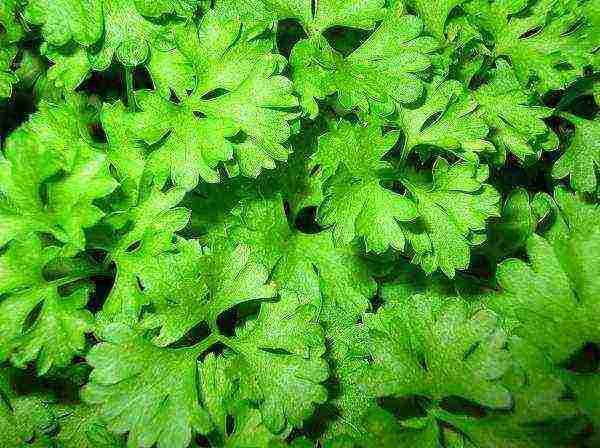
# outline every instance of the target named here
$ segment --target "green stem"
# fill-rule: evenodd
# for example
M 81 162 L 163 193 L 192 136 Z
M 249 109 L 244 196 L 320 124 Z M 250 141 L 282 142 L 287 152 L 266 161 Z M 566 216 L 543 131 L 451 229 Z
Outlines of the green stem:
M 241 347 L 239 345 L 234 338 L 226 337 L 228 336 L 218 335 L 218 340 L 229 348 L 237 352 L 241 351 L 239 347 Z
M 191 355 L 196 358 L 205 351 L 208 350 L 211 346 L 220 341 L 220 335 L 213 333 L 198 343 L 188 349 Z
M 133 93 L 133 67 L 126 66 L 125 69 L 125 76 L 126 96 L 127 106 L 130 112 L 135 110 L 135 101 Z

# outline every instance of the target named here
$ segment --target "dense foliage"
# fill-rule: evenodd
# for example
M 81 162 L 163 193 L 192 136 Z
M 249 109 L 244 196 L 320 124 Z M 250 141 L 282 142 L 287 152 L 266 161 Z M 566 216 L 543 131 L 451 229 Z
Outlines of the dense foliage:
M 303 448 L 507 448 L 600 446 L 600 116 L 600 0 L 0 0 L 0 446 L 84 448 L 152 447 Z

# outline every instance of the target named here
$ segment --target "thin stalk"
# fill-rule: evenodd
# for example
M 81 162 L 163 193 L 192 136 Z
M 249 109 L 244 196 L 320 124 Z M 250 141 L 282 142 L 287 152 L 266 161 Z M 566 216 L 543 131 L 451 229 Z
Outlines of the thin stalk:
M 189 354 L 191 356 L 195 358 L 199 357 L 202 353 L 209 349 L 211 346 L 220 341 L 219 335 L 215 334 L 211 334 L 204 339 L 198 343 L 190 347 L 185 349 Z
M 125 69 L 125 78 L 126 96 L 127 106 L 130 111 L 135 111 L 135 102 L 133 92 L 133 67 L 127 66 Z

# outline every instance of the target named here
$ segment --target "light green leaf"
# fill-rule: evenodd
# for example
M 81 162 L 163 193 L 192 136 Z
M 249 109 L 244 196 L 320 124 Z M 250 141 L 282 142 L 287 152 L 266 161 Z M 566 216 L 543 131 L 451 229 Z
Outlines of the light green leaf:
M 86 244 L 83 230 L 96 224 L 104 214 L 93 202 L 97 199 L 105 196 L 116 188 L 116 181 L 110 176 L 105 155 L 93 147 L 90 142 L 91 138 L 85 129 L 84 102 L 78 98 L 71 98 L 67 103 L 56 105 L 40 102 L 40 111 L 23 126 L 13 132 L 7 140 L 4 152 L 6 158 L 0 155 L 0 190 L 4 196 L 0 200 L 0 215 L 2 219 L 0 226 L 0 244 L 33 231 L 50 233 L 76 250 L 82 250 Z M 43 184 L 48 196 L 43 200 L 40 194 Z M 72 119 L 73 114 L 80 119 Z
M 575 126 L 575 130 L 568 147 L 564 153 L 554 165 L 552 172 L 553 178 L 563 178 L 569 176 L 571 185 L 576 191 L 587 192 L 594 192 L 598 184 L 596 172 L 600 166 L 600 120 L 587 120 L 570 114 L 565 117 Z
M 147 198 L 129 211 L 117 212 L 107 218 L 120 226 L 127 224 L 127 233 L 114 235 L 115 246 L 110 249 L 110 256 L 116 265 L 116 279 L 111 291 L 98 315 L 100 330 L 110 323 L 115 321 L 133 323 L 138 319 L 142 306 L 149 303 L 149 297 L 143 293 L 140 279 L 148 265 L 152 265 L 151 260 L 158 259 L 164 262 L 170 259 L 166 255 L 177 249 L 177 242 L 173 242 L 174 232 L 182 229 L 188 223 L 190 213 L 187 209 L 177 206 L 184 194 L 182 190 L 173 189 L 165 193 L 153 189 Z M 172 266 L 165 263 L 160 265 L 163 272 L 169 272 Z M 164 275 L 154 272 L 153 276 Z
M 171 86 L 180 97 L 182 104 L 176 105 L 154 93 L 139 92 L 137 96 L 139 108 L 143 109 L 139 119 L 144 123 L 135 136 L 152 144 L 169 134 L 150 158 L 149 167 L 162 185 L 170 175 L 174 183 L 190 191 L 197 183 L 199 178 L 208 182 L 216 182 L 220 180 L 217 168 L 218 163 L 235 159 L 243 175 L 256 177 L 263 168 L 275 168 L 275 160 L 285 161 L 290 151 L 283 146 L 291 134 L 289 123 L 297 114 L 291 111 L 297 106 L 297 99 L 291 95 L 292 86 L 287 79 L 279 75 L 283 68 L 283 59 L 268 53 L 270 48 L 267 41 L 247 41 L 243 35 L 240 20 L 224 20 L 210 11 L 203 19 L 198 29 L 189 23 L 176 31 L 179 52 L 186 59 L 167 59 L 158 63 L 157 68 L 164 66 L 177 73 L 177 82 Z M 197 81 L 192 93 L 188 96 L 187 87 L 194 76 Z M 168 91 L 169 82 L 158 84 L 162 95 Z
M 196 359 L 209 345 L 208 341 L 200 342 L 197 346 L 179 349 L 161 348 L 153 345 L 122 324 L 112 324 L 105 330 L 105 341 L 93 347 L 87 356 L 87 361 L 94 369 L 90 377 L 90 381 L 83 390 L 82 397 L 87 403 L 99 405 L 101 418 L 106 421 L 110 430 L 116 433 L 129 432 L 128 441 L 129 446 L 151 446 L 155 444 L 161 448 L 185 448 L 191 441 L 193 433 L 207 433 L 212 428 L 207 411 L 199 405 Z
M 64 45 L 72 40 L 82 45 L 92 45 L 100 39 L 103 29 L 102 0 L 33 0 L 28 2 L 23 14 L 27 21 L 33 24 L 42 26 L 42 34 L 49 43 L 59 46 Z
M 51 433 L 56 427 L 56 423 L 48 405 L 48 397 L 33 394 L 27 395 L 18 395 L 15 389 L 16 376 L 10 368 L 1 368 L 0 373 L 0 393 L 3 397 L 0 401 L 0 443 L 5 447 L 23 447 L 32 446 L 27 443 L 34 438 L 42 442 L 49 442 L 44 433 Z M 45 448 L 43 443 L 39 443 L 40 448 Z
M 546 125 L 543 120 L 551 115 L 552 109 L 544 107 L 531 105 L 530 96 L 526 90 L 522 89 L 512 69 L 505 61 L 498 59 L 490 82 L 482 86 L 473 93 L 473 97 L 479 105 L 482 117 L 489 126 L 491 131 L 491 140 L 502 153 L 511 152 L 521 160 L 532 157 L 537 158 L 542 150 L 555 150 L 558 145 L 558 138 Z
M 442 41 L 445 40 L 445 25 L 448 19 L 449 14 L 458 6 L 465 2 L 465 0 L 409 0 L 407 3 L 415 10 L 419 17 L 421 17 L 429 31 L 433 33 L 436 37 Z
M 26 239 L 13 241 L 0 259 L 0 293 L 5 295 L 0 302 L 0 311 L 5 317 L 0 325 L 0 360 L 10 359 L 16 366 L 25 367 L 29 361 L 36 361 L 38 374 L 43 375 L 53 368 L 67 367 L 74 356 L 83 354 L 85 346 L 85 334 L 92 331 L 95 317 L 85 309 L 90 291 L 89 285 L 82 286 L 74 283 L 92 273 L 75 273 L 48 283 L 44 278 L 42 272 L 46 264 L 57 256 L 60 249 L 56 247 L 42 248 L 41 241 L 31 233 Z M 64 296 L 59 295 L 59 287 L 72 286 L 68 294 Z M 30 314 L 37 310 L 34 321 L 29 323 Z
M 109 432 L 101 421 L 98 414 L 99 408 L 95 406 L 91 406 L 81 403 L 68 404 L 58 403 L 52 406 L 52 412 L 56 417 L 60 430 L 55 439 L 59 447 L 64 448 L 124 448 L 125 444 L 122 438 Z
M 160 346 L 165 346 L 178 340 L 193 327 L 202 321 L 206 322 L 213 331 L 218 331 L 217 319 L 221 313 L 241 303 L 256 300 L 272 298 L 275 294 L 274 285 L 266 283 L 268 274 L 264 266 L 252 260 L 250 248 L 246 246 L 239 246 L 234 249 L 222 249 L 203 256 L 196 242 L 192 241 L 183 241 L 178 244 L 178 253 L 165 255 L 148 262 L 140 274 L 140 280 L 144 288 L 144 293 L 156 308 L 156 312 L 147 316 L 145 326 L 161 326 L 161 331 L 153 342 Z
M 0 99 L 11 97 L 13 85 L 17 83 L 18 80 L 16 74 L 12 71 L 11 67 L 17 55 L 17 46 L 13 44 L 9 44 L 5 41 L 4 36 L 0 36 Z
M 598 47 L 598 38 L 594 28 L 596 22 L 587 18 L 597 16 L 593 5 L 587 12 L 580 2 L 558 2 L 551 0 L 537 0 L 530 3 L 522 1 L 508 0 L 495 1 L 485 0 L 477 0 L 465 3 L 463 7 L 471 14 L 471 19 L 481 29 L 490 34 L 494 42 L 494 55 L 500 57 L 505 56 L 509 58 L 519 80 L 523 86 L 533 85 L 536 90 L 543 94 L 549 90 L 556 90 L 565 88 L 578 77 L 582 75 L 583 68 L 593 62 L 593 53 Z M 596 2 L 585 2 L 591 5 Z
M 380 254 L 390 247 L 400 250 L 404 250 L 405 238 L 399 222 L 413 221 L 417 215 L 416 207 L 408 198 L 381 186 L 387 172 L 393 171 L 391 164 L 382 160 L 383 156 L 390 151 L 398 138 L 398 133 L 391 132 L 384 135 L 378 125 L 351 125 L 343 120 L 335 129 L 319 138 L 319 148 L 312 158 L 316 166 L 324 172 L 324 200 L 319 209 L 318 216 L 324 227 L 331 227 L 336 244 L 345 245 L 349 243 L 356 237 L 364 237 L 366 248 Z
M 256 397 L 260 402 L 260 409 L 265 426 L 274 433 L 284 430 L 288 422 L 295 427 L 301 426 L 303 421 L 312 415 L 316 405 L 324 403 L 327 398 L 327 391 L 321 383 L 329 376 L 327 362 L 321 358 L 325 348 L 321 329 L 315 322 L 316 308 L 309 304 L 299 305 L 293 296 L 282 295 L 280 301 L 273 303 L 263 303 L 256 321 L 251 321 L 232 338 L 225 339 L 224 343 L 240 355 L 239 364 L 239 381 L 256 387 Z
M 366 324 L 370 331 L 370 350 L 375 362 L 364 370 L 361 383 L 365 391 L 380 396 L 394 396 L 421 395 L 437 400 L 452 396 L 458 396 L 492 408 L 509 409 L 512 403 L 510 393 L 497 381 L 509 367 L 508 351 L 502 348 L 506 341 L 506 334 L 498 328 L 497 318 L 492 312 L 483 310 L 473 313 L 468 311 L 467 305 L 459 299 L 444 299 L 415 295 L 401 303 L 388 304 L 366 320 Z
M 262 200 L 243 200 L 233 212 L 235 216 L 232 223 L 226 226 L 227 236 L 236 244 L 246 244 L 253 248 L 255 254 L 268 268 L 273 269 L 272 278 L 276 283 L 282 296 L 293 296 L 298 303 L 308 303 L 318 307 L 324 298 L 334 301 L 336 305 L 350 315 L 357 315 L 368 306 L 368 298 L 374 294 L 375 284 L 369 275 L 366 263 L 360 258 L 356 249 L 351 246 L 335 247 L 332 240 L 332 233 L 327 231 L 315 234 L 305 234 L 290 228 L 285 216 L 281 199 L 275 197 Z
M 463 87 L 457 80 L 435 81 L 427 88 L 423 104 L 403 107 L 398 112 L 398 117 L 394 119 L 398 124 L 405 135 L 405 140 L 403 152 L 404 158 L 420 145 L 432 146 L 454 153 L 464 159 L 473 161 L 477 160 L 476 152 L 490 151 L 491 144 L 484 140 L 488 133 L 488 128 L 484 121 L 476 115 L 477 103 L 468 96 Z
M 548 240 L 538 235 L 533 235 L 527 242 L 528 263 L 517 259 L 506 260 L 498 267 L 497 280 L 502 289 L 500 294 L 490 297 L 489 306 L 507 318 L 515 319 L 517 323 L 516 332 L 525 339 L 545 352 L 556 362 L 565 360 L 586 342 L 598 340 L 598 287 L 598 256 L 600 245 L 600 229 L 597 218 L 598 212 L 597 207 L 584 204 L 574 199 L 570 194 L 559 189 L 555 193 L 563 218 L 559 217 L 558 232 L 548 234 Z
M 494 188 L 484 183 L 488 176 L 489 171 L 486 166 L 477 166 L 460 162 L 450 166 L 446 160 L 439 158 L 434 164 L 431 183 L 413 182 L 410 177 L 403 181 L 416 203 L 420 219 L 414 224 L 403 225 L 415 252 L 414 262 L 421 265 L 425 271 L 431 273 L 439 268 L 448 276 L 453 278 L 456 270 L 468 268 L 470 259 L 470 246 L 479 244 L 482 240 L 481 233 L 486 229 L 486 219 L 499 216 L 499 206 L 500 196 Z
M 323 38 L 316 36 L 306 42 L 299 43 L 292 52 L 291 61 L 294 81 L 299 85 L 298 91 L 301 95 L 302 103 L 311 116 L 315 116 L 316 106 L 313 98 L 323 98 L 327 95 L 337 92 L 340 103 L 346 109 L 358 108 L 364 111 L 389 114 L 394 111 L 396 103 L 410 103 L 416 101 L 423 93 L 423 76 L 431 64 L 430 55 L 438 46 L 433 38 L 421 35 L 423 26 L 421 20 L 414 16 L 403 15 L 402 7 L 393 8 L 379 27 L 361 46 L 346 57 L 331 49 Z

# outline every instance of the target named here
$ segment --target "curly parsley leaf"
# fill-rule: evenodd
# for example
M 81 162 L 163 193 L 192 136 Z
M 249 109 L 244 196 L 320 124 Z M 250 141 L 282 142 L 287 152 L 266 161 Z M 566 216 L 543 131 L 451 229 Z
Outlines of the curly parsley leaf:
M 509 152 L 515 155 L 521 160 L 533 157 L 537 158 L 542 150 L 554 150 L 558 145 L 558 140 L 555 134 L 550 131 L 543 120 L 551 115 L 552 110 L 546 107 L 530 105 L 530 96 L 521 87 L 511 67 L 504 61 L 500 59 L 496 61 L 496 68 L 489 83 L 482 86 L 473 93 L 474 100 L 478 103 L 482 117 L 490 127 L 491 133 L 491 140 L 502 154 Z
M 470 258 L 470 246 L 481 244 L 486 237 L 481 233 L 486 229 L 486 219 L 499 216 L 499 206 L 500 196 L 494 188 L 485 182 L 489 174 L 489 170 L 486 165 L 476 166 L 462 161 L 450 166 L 445 159 L 438 158 L 434 164 L 431 181 L 415 178 L 414 182 L 409 175 L 403 182 L 415 201 L 420 219 L 413 224 L 403 224 L 408 238 L 415 252 L 413 262 L 421 265 L 426 272 L 430 273 L 440 268 L 447 276 L 454 278 L 455 270 L 468 268 Z
M 105 341 L 92 348 L 86 359 L 94 368 L 88 383 L 81 394 L 86 402 L 101 406 L 101 418 L 107 422 L 110 429 L 118 434 L 128 432 L 128 443 L 134 446 L 150 446 L 156 443 L 160 447 L 185 447 L 190 443 L 193 433 L 207 433 L 211 427 L 208 413 L 199 404 L 196 358 L 210 345 L 205 341 L 194 347 L 176 349 L 156 347 L 124 324 L 111 324 L 104 333 Z
M 421 395 L 437 400 L 452 396 L 462 397 L 492 408 L 508 409 L 512 402 L 509 391 L 497 381 L 508 368 L 509 364 L 508 352 L 502 348 L 506 337 L 503 331 L 498 328 L 497 318 L 493 313 L 483 310 L 471 313 L 461 300 L 443 300 L 435 297 L 413 296 L 404 302 L 386 305 L 366 321 L 370 334 L 370 351 L 375 361 L 362 373 L 361 382 L 365 390 L 378 396 L 390 396 Z M 436 348 L 445 345 L 448 349 L 442 352 Z
M 123 448 L 125 445 L 123 438 L 114 434 L 109 432 L 106 427 L 101 421 L 98 414 L 99 408 L 95 406 L 91 406 L 81 403 L 57 403 L 52 406 L 52 412 L 55 416 L 60 430 L 55 439 L 58 446 L 66 448 Z
M 0 401 L 0 443 L 7 447 L 15 447 L 28 446 L 28 442 L 35 439 L 40 442 L 39 446 L 49 446 L 49 441 L 46 435 L 55 429 L 56 423 L 53 415 L 47 405 L 47 397 L 35 394 L 19 395 L 15 389 L 17 378 L 12 369 L 3 367 L 0 371 L 0 393 L 3 397 Z
M 182 229 L 189 222 L 189 211 L 182 207 L 176 207 L 183 197 L 184 191 L 173 189 L 165 193 L 153 189 L 146 198 L 130 210 L 116 212 L 106 218 L 115 229 L 113 247 L 108 247 L 110 258 L 116 265 L 116 279 L 111 291 L 98 315 L 100 325 L 104 326 L 115 321 L 133 323 L 138 319 L 142 306 L 148 303 L 148 298 L 143 292 L 140 277 L 153 258 L 163 257 L 177 249 L 177 241 L 173 242 L 174 232 Z M 165 273 L 173 267 L 165 263 L 160 266 Z M 162 258 L 164 263 L 169 258 Z
M 168 32 L 168 28 L 145 18 L 136 7 L 136 2 L 129 0 L 103 0 L 104 25 L 105 29 L 103 43 L 99 51 L 90 56 L 92 67 L 98 70 L 106 70 L 114 58 L 126 67 L 134 67 L 143 63 L 150 57 L 153 48 L 160 49 L 162 44 L 166 43 L 164 38 Z
M 293 70 L 293 78 L 299 89 L 305 109 L 312 117 L 316 115 L 318 108 L 313 98 L 321 98 L 337 92 L 340 104 L 347 109 L 359 108 L 364 111 L 370 111 L 386 114 L 393 113 L 396 103 L 410 103 L 415 101 L 421 96 L 424 87 L 423 78 L 427 69 L 431 67 L 430 55 L 437 47 L 436 40 L 422 35 L 423 25 L 420 19 L 414 16 L 403 15 L 401 8 L 397 7 L 391 12 L 377 29 L 361 46 L 345 57 L 329 47 L 322 37 L 317 36 L 309 40 L 300 42 L 293 50 L 290 59 Z
M 137 92 L 137 102 L 142 111 L 137 119 L 143 123 L 135 136 L 151 144 L 160 141 L 160 146 L 149 158 L 149 168 L 156 174 L 158 183 L 164 183 L 170 175 L 174 183 L 190 190 L 197 184 L 199 178 L 208 182 L 219 182 L 217 166 L 220 162 L 235 161 L 243 175 L 256 177 L 263 168 L 274 168 L 276 160 L 285 161 L 290 151 L 284 145 L 291 134 L 290 121 L 297 115 L 294 110 L 298 103 L 291 94 L 292 88 L 288 80 L 280 75 L 285 65 L 284 59 L 269 53 L 270 47 L 267 40 L 248 40 L 243 33 L 243 27 L 239 20 L 225 20 L 211 11 L 204 16 L 198 28 L 190 23 L 175 30 L 178 50 L 183 57 L 181 61 L 170 59 L 156 62 L 157 68 L 168 67 L 170 73 L 174 71 L 177 82 L 171 85 L 182 103 L 176 105 L 154 92 Z M 168 91 L 169 84 L 158 83 L 159 92 Z M 189 89 L 191 80 L 196 80 L 193 89 Z
M 17 83 L 18 80 L 11 67 L 17 55 L 17 49 L 16 45 L 6 43 L 4 36 L 0 35 L 0 98 L 7 98 L 11 96 L 13 85 Z
M 152 143 L 169 133 L 149 159 L 149 167 L 156 175 L 159 183 L 164 183 L 170 174 L 174 183 L 190 190 L 197 184 L 199 177 L 208 182 L 219 182 L 219 175 L 216 168 L 219 162 L 235 158 L 243 174 L 256 177 L 263 167 L 275 168 L 274 160 L 285 160 L 290 152 L 282 144 L 290 137 L 291 131 L 288 123 L 296 114 L 277 109 L 293 108 L 297 103 L 291 94 L 291 87 L 285 79 L 277 75 L 279 69 L 276 58 L 267 56 L 258 62 L 253 71 L 231 92 L 213 99 L 204 100 L 197 95 L 177 106 L 153 94 L 140 94 L 138 103 L 143 111 L 139 119 L 144 121 L 145 128 L 137 135 Z M 203 118 L 197 118 L 198 112 Z M 236 141 L 235 136 L 241 137 Z
M 498 266 L 497 280 L 501 288 L 501 293 L 490 298 L 489 307 L 517 321 L 517 334 L 546 352 L 556 362 L 564 360 L 585 343 L 598 339 L 597 307 L 598 265 L 596 261 L 600 239 L 600 230 L 596 220 L 598 213 L 596 207 L 586 205 L 559 188 L 556 193 L 558 204 L 564 216 L 560 233 L 547 235 L 550 240 L 534 234 L 527 242 L 528 263 L 517 259 L 506 260 Z M 556 338 L 555 334 L 561 334 L 561 338 Z
M 77 271 L 52 281 L 47 281 L 44 277 L 43 270 L 47 263 L 59 257 L 60 247 L 43 247 L 40 239 L 33 234 L 29 234 L 24 239 L 13 241 L 0 259 L 0 291 L 4 296 L 0 303 L 0 310 L 5 317 L 0 325 L 0 360 L 10 359 L 16 366 L 23 367 L 30 361 L 36 361 L 39 376 L 45 374 L 52 368 L 66 367 L 74 356 L 84 353 L 85 345 L 85 335 L 94 329 L 94 317 L 85 307 L 88 301 L 90 290 L 90 284 L 77 284 L 77 281 L 92 275 L 95 271 L 84 267 Z M 61 295 L 59 288 L 71 285 L 66 295 Z
M 165 346 L 178 340 L 188 331 L 200 322 L 206 322 L 213 331 L 217 331 L 217 319 L 221 313 L 241 303 L 257 300 L 272 298 L 275 294 L 274 286 L 266 282 L 268 272 L 261 264 L 251 259 L 250 247 L 240 246 L 231 250 L 221 248 L 219 252 L 202 256 L 195 241 L 187 241 L 178 245 L 179 250 L 178 254 L 168 254 L 148 264 L 140 276 L 145 292 L 149 297 L 157 311 L 147 316 L 143 325 L 147 327 L 160 326 L 161 330 L 153 342 L 160 346 Z M 168 265 L 172 268 L 165 272 L 164 265 Z
M 484 120 L 476 115 L 477 103 L 467 93 L 458 81 L 449 80 L 445 81 L 437 81 L 428 86 L 423 104 L 401 108 L 398 112 L 398 116 L 393 118 L 405 135 L 403 153 L 405 157 L 421 145 L 431 146 L 455 153 L 462 158 L 469 160 L 477 160 L 476 152 L 489 151 L 491 144 L 485 140 L 489 129 Z
M 464 7 L 470 14 L 473 21 L 483 30 L 492 36 L 494 45 L 494 56 L 508 56 L 519 80 L 524 85 L 533 84 L 536 89 L 543 93 L 549 90 L 565 88 L 582 74 L 583 68 L 593 63 L 593 53 L 599 43 L 594 31 L 594 21 L 585 17 L 587 10 L 576 2 L 556 2 L 552 0 L 539 0 L 530 3 L 522 1 L 506 0 L 498 1 L 478 0 L 465 3 Z M 592 6 L 588 9 L 593 18 L 597 13 Z M 587 2 L 592 5 L 596 2 Z
M 575 130 L 572 136 L 568 147 L 561 157 L 557 160 L 553 168 L 552 175 L 556 178 L 563 178 L 569 176 L 571 185 L 576 191 L 587 192 L 594 192 L 598 184 L 596 173 L 600 164 L 600 120 L 596 119 L 592 120 L 588 120 L 569 114 L 565 117 L 575 126 Z
M 466 1 L 464 0 L 410 0 L 406 3 L 411 6 L 417 12 L 419 17 L 424 21 L 428 30 L 434 34 L 437 38 L 443 41 L 445 38 L 445 26 L 448 20 L 448 17 L 453 10 Z
M 17 42 L 24 36 L 24 31 L 19 19 L 18 9 L 22 0 L 4 0 L 0 6 L 0 23 L 2 26 L 2 37 L 9 43 Z
M 64 45 L 72 40 L 82 45 L 90 45 L 96 43 L 102 35 L 103 29 L 103 4 L 101 0 L 33 0 L 28 2 L 24 12 L 25 19 L 32 24 L 42 26 L 42 35 L 49 43 L 59 46 Z
M 364 237 L 366 249 L 379 253 L 384 252 L 390 246 L 398 250 L 404 249 L 405 238 L 398 221 L 412 221 L 417 217 L 416 207 L 409 199 L 381 185 L 386 179 L 386 170 L 388 179 L 393 180 L 392 165 L 382 160 L 383 156 L 392 149 L 399 136 L 397 132 L 392 132 L 382 135 L 381 127 L 374 125 L 352 125 L 343 120 L 335 129 L 319 138 L 319 148 L 312 158 L 317 167 L 323 171 L 326 180 L 323 186 L 325 198 L 319 208 L 319 219 L 324 227 L 331 227 L 334 240 L 338 245 L 348 244 L 357 236 Z
M 239 380 L 243 387 L 249 388 L 252 396 L 260 401 L 260 409 L 265 426 L 275 433 L 284 429 L 287 423 L 297 427 L 313 413 L 316 405 L 324 403 L 327 398 L 327 391 L 321 383 L 330 375 L 326 361 L 320 357 L 324 352 L 324 344 L 322 330 L 315 321 L 317 308 L 310 304 L 298 304 L 296 299 L 292 296 L 283 295 L 277 303 L 263 303 L 256 320 L 248 322 L 245 327 L 238 331 L 235 338 L 224 339 L 224 343 L 240 355 L 238 367 Z
M 239 398 L 239 391 L 230 370 L 235 367 L 235 358 L 222 356 L 218 357 L 210 353 L 199 366 L 199 379 L 202 401 L 210 415 L 213 425 L 213 431 L 206 435 L 213 445 L 231 448 L 237 447 L 250 448 L 254 446 L 267 446 L 270 442 L 285 439 L 291 431 L 291 427 L 276 434 L 268 430 L 264 424 L 259 409 L 249 400 Z M 233 422 L 233 429 L 229 425 Z
M 573 402 L 563 399 L 567 388 L 554 374 L 554 368 L 542 352 L 518 337 L 512 337 L 508 342 L 508 348 L 512 356 L 511 369 L 503 376 L 503 383 L 510 389 L 514 404 L 511 412 L 501 411 L 486 412 L 486 416 L 459 415 L 439 408 L 432 410 L 432 414 L 446 425 L 452 425 L 457 431 L 457 443 L 469 442 L 476 447 L 505 446 L 509 447 L 536 446 L 561 446 L 573 436 L 577 426 L 577 410 Z M 548 422 L 552 422 L 552 426 L 548 428 Z
M 91 145 L 89 135 L 84 131 L 85 115 L 78 115 L 85 103 L 77 97 L 65 103 L 56 105 L 41 102 L 39 112 L 22 127 L 10 135 L 4 150 L 4 156 L 0 156 L 0 163 L 3 167 L 0 174 L 0 215 L 3 221 L 0 225 L 0 243 L 5 243 L 11 239 L 33 231 L 51 233 L 59 240 L 70 245 L 76 250 L 82 250 L 85 243 L 84 230 L 96 224 L 104 214 L 94 203 L 96 199 L 104 197 L 115 189 L 117 184 L 110 175 L 105 155 Z M 69 118 L 74 114 L 81 117 L 81 121 Z
M 299 303 L 309 303 L 318 307 L 323 296 L 335 301 L 337 306 L 349 313 L 364 309 L 368 298 L 373 295 L 376 285 L 370 277 L 366 263 L 361 259 L 357 250 L 351 246 L 335 247 L 332 240 L 332 234 L 328 231 L 312 234 L 306 234 L 290 227 L 286 219 L 281 199 L 277 196 L 261 200 L 243 200 L 234 210 L 234 219 L 225 229 L 230 239 L 238 244 L 246 244 L 254 249 L 257 257 L 272 271 L 272 279 L 277 283 L 280 295 L 293 297 Z
M 344 26 L 354 28 L 368 29 L 373 27 L 377 20 L 382 18 L 385 12 L 383 0 L 322 0 L 313 6 L 311 0 L 252 0 L 241 3 L 230 0 L 226 0 L 217 3 L 218 11 L 229 10 L 237 14 L 244 19 L 250 20 L 256 24 L 267 24 L 276 20 L 291 19 L 298 20 L 307 33 L 312 35 L 321 33 L 334 26 Z

